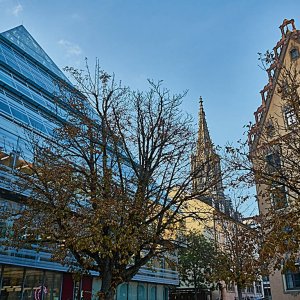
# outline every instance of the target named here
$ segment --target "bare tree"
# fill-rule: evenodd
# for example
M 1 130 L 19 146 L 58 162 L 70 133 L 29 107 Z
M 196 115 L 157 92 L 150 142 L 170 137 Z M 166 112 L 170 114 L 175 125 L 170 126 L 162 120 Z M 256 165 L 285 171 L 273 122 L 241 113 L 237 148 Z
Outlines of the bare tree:
M 149 88 L 147 92 L 131 91 L 115 81 L 114 77 L 101 70 L 98 62 L 93 73 L 88 66 L 84 72 L 73 68 L 67 68 L 76 85 L 76 90 L 63 86 L 58 100 L 68 108 L 70 113 L 66 120 L 61 122 L 51 138 L 42 140 L 33 138 L 31 144 L 34 160 L 26 163 L 28 172 L 15 171 L 17 192 L 26 195 L 19 200 L 25 204 L 21 209 L 14 208 L 14 223 L 7 239 L 12 246 L 24 247 L 34 244 L 35 249 L 42 248 L 50 251 L 54 260 L 69 266 L 74 271 L 85 273 L 95 270 L 102 281 L 99 299 L 113 299 L 116 288 L 120 283 L 130 281 L 141 267 L 155 257 L 161 257 L 175 250 L 177 245 L 176 232 L 188 214 L 182 214 L 188 200 L 201 195 L 202 191 L 193 194 L 191 190 L 191 183 L 195 176 L 202 176 L 202 166 L 191 172 L 189 167 L 191 154 L 194 148 L 194 136 L 191 118 L 182 112 L 180 106 L 185 93 L 173 95 L 158 82 L 149 81 Z M 209 181 L 203 191 L 209 187 Z
M 271 77 L 266 98 L 264 104 L 256 113 L 257 121 L 255 125 L 250 124 L 248 134 L 249 138 L 248 143 L 242 143 L 239 148 L 228 147 L 227 151 L 230 156 L 229 160 L 232 170 L 241 170 L 240 176 L 236 176 L 236 182 L 243 182 L 251 186 L 256 185 L 261 217 L 261 223 L 264 234 L 260 251 L 261 259 L 270 266 L 270 270 L 275 269 L 295 269 L 295 262 L 298 258 L 300 235 L 299 225 L 300 173 L 299 163 L 300 153 L 300 144 L 299 109 L 300 103 L 299 92 L 300 82 L 298 65 L 293 61 L 289 64 L 280 61 L 268 52 L 260 58 L 272 67 L 268 68 L 264 67 L 269 73 L 270 68 L 275 71 Z
M 238 295 L 238 299 L 242 300 L 242 289 L 248 286 L 252 286 L 255 281 L 259 280 L 262 273 L 261 262 L 259 258 L 259 246 L 260 236 L 258 228 L 252 228 L 247 224 L 242 223 L 242 219 L 234 218 L 224 214 L 219 214 L 216 218 L 216 227 L 219 232 L 218 248 L 216 261 L 219 262 L 215 271 L 217 277 L 216 278 L 220 283 L 224 282 L 228 284 L 236 284 Z M 235 216 L 241 216 L 241 214 L 236 211 Z

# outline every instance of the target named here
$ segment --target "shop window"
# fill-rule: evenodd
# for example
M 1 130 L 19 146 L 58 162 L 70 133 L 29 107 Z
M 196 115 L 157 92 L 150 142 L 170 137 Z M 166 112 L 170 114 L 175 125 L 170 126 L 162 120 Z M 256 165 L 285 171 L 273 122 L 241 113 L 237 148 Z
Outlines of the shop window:
M 168 300 L 169 298 L 169 289 L 166 287 L 164 287 L 163 290 L 163 300 Z
M 59 299 L 61 293 L 60 289 L 61 289 L 62 276 L 61 273 L 26 268 L 26 269 L 19 267 L 4 266 L 3 273 L 2 286 L 0 286 L 1 290 L 1 294 L 0 299 L 6 299 L 11 300 L 15 299 L 30 300 L 52 300 Z
M 156 286 L 152 286 L 150 289 L 150 300 L 157 300 L 157 288 Z
M 21 299 L 22 293 L 22 289 L 24 273 L 24 269 L 20 267 L 15 267 L 5 266 L 4 268 L 2 281 L 1 294 L 1 299 Z
M 294 48 L 290 51 L 291 59 L 294 60 L 295 60 L 299 58 L 299 52 L 298 48 Z
M 26 272 L 24 284 L 23 299 L 23 300 L 40 299 L 44 299 L 41 297 L 44 297 L 48 292 L 47 287 L 44 287 L 44 273 L 42 270 L 32 269 L 27 269 Z
M 138 300 L 146 300 L 146 290 L 144 286 L 145 285 L 139 284 L 137 288 Z
M 287 272 L 284 276 L 285 277 L 286 289 L 289 290 L 300 290 L 300 274 L 299 272 L 295 273 L 291 272 Z
M 62 274 L 48 271 L 45 272 L 44 283 L 44 295 L 43 299 L 46 300 L 50 300 L 59 299 L 60 295 L 61 285 L 62 278 Z
M 128 298 L 128 284 L 125 283 L 121 284 L 118 288 L 117 295 L 117 299 L 120 300 L 127 300 Z

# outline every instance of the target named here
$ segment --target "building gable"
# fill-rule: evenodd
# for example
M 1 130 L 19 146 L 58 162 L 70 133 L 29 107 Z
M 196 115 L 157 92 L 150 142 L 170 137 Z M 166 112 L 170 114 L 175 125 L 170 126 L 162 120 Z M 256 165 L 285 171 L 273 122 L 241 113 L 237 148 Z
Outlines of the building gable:
M 23 25 L 21 25 L 7 31 L 0 33 L 0 35 L 26 53 L 36 60 L 45 67 L 50 70 L 59 77 L 64 80 L 69 81 L 63 73 L 56 65 L 41 47 L 30 34 Z

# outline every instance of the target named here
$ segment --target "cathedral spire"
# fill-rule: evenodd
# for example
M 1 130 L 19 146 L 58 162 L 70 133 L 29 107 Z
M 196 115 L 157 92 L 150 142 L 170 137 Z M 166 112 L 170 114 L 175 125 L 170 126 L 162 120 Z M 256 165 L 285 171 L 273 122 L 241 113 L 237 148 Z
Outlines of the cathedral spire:
M 198 129 L 197 150 L 197 156 L 204 156 L 212 152 L 213 150 L 213 145 L 210 136 L 206 120 L 205 113 L 203 105 L 203 100 L 201 96 L 200 97 L 199 101 L 200 105 L 199 114 L 198 125 Z
M 209 132 L 206 120 L 202 97 L 200 97 L 199 102 L 200 106 L 199 111 L 198 130 L 198 134 L 196 152 L 191 158 L 191 169 L 193 176 L 193 191 L 197 196 L 197 192 L 202 195 L 200 200 L 218 209 L 223 211 L 224 193 L 222 182 L 222 176 L 221 171 L 220 158 L 214 148 Z

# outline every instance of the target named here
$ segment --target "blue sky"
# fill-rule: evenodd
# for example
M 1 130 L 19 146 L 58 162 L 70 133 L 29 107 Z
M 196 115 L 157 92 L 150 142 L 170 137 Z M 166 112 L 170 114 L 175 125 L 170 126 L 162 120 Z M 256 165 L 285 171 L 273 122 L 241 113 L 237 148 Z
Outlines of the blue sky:
M 272 49 L 280 37 L 279 26 L 285 18 L 294 18 L 298 29 L 300 29 L 300 1 L 264 0 L 180 0 L 60 0 L 0 0 L 0 31 L 4 31 L 16 26 L 23 24 L 59 67 L 70 66 L 81 67 L 86 56 L 93 65 L 96 56 L 100 59 L 101 65 L 107 72 L 112 73 L 125 84 L 133 88 L 142 90 L 147 87 L 147 79 L 164 80 L 165 86 L 175 93 L 188 90 L 182 108 L 194 116 L 196 124 L 197 120 L 200 94 L 203 98 L 209 129 L 215 144 L 223 146 L 228 142 L 234 142 L 243 137 L 244 125 L 253 120 L 253 113 L 261 102 L 259 92 L 267 82 L 267 76 L 258 66 L 257 53 Z
M 199 0 L 88 0 L 84 1 L 74 0 L 29 0 L 25 1 L 7 0 L 0 0 L 0 32 L 23 24 L 59 67 L 70 66 L 82 66 L 86 56 L 92 64 L 97 56 L 103 68 L 110 73 L 114 72 L 123 83 L 135 89 L 145 89 L 147 78 L 156 80 L 163 79 L 166 87 L 174 92 L 189 91 L 184 101 L 183 108 L 197 119 L 199 95 L 203 97 L 209 129 L 215 144 L 221 145 L 235 141 L 243 136 L 243 126 L 253 119 L 253 113 L 260 104 L 259 92 L 267 81 L 265 73 L 258 67 L 257 53 L 272 48 L 280 38 L 279 26 L 284 18 L 294 18 L 300 29 L 300 1 L 236 0 L 203 1 Z

